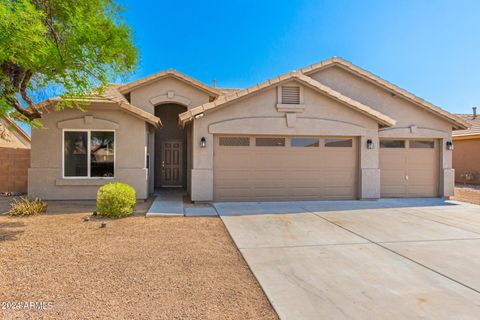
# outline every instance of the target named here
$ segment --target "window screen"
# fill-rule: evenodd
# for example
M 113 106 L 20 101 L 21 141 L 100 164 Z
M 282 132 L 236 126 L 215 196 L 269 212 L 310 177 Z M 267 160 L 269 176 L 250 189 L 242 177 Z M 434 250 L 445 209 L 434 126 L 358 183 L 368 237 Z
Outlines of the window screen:
M 412 140 L 410 141 L 409 142 L 409 147 L 412 148 L 418 148 L 433 149 L 435 145 L 434 142 L 435 141 L 426 141 L 416 140 Z
M 292 138 L 291 141 L 291 146 L 294 147 L 318 147 L 319 145 L 319 139 L 317 138 Z
M 273 147 L 281 147 L 285 146 L 285 138 L 256 138 L 256 146 Z
M 352 139 L 343 139 L 327 138 L 329 139 L 325 139 L 325 147 L 352 147 Z
M 114 132 L 92 131 L 91 133 L 90 146 L 91 150 L 90 154 L 91 164 L 91 177 L 114 177 Z
M 71 131 L 69 132 L 65 132 L 64 139 L 64 175 L 67 177 L 88 177 L 88 162 L 87 164 L 88 158 L 88 132 Z
M 300 87 L 294 86 L 283 86 L 281 87 L 282 99 L 282 104 L 300 104 Z
M 381 140 L 380 143 L 380 148 L 405 148 L 405 141 L 403 140 Z
M 248 137 L 220 137 L 219 140 L 219 145 L 222 146 L 249 146 L 250 144 L 250 138 Z

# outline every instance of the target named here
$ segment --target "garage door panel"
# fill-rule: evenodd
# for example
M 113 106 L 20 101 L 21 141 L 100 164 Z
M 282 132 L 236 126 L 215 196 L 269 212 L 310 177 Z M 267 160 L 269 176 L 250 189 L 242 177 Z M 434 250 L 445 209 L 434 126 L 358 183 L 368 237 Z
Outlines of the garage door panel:
M 349 199 L 356 198 L 357 186 L 357 149 L 355 142 L 351 148 L 329 147 L 291 147 L 287 137 L 285 146 L 259 147 L 253 145 L 238 152 L 234 147 L 226 148 L 218 145 L 218 137 L 215 137 L 214 168 L 214 197 L 216 201 L 235 200 L 277 200 L 300 199 Z M 255 141 L 255 137 L 250 137 L 251 141 Z
M 325 181 L 328 186 L 346 186 L 344 185 L 350 186 L 352 185 L 351 181 L 356 179 L 355 178 L 355 172 L 351 171 L 329 170 L 323 173 L 323 175 L 324 183 Z
M 326 167 L 337 168 L 351 167 L 352 168 L 356 166 L 356 163 L 352 161 L 356 156 L 356 152 L 348 151 L 350 152 L 343 152 L 336 150 L 330 150 L 334 148 L 326 148 L 327 152 L 322 158 L 322 161 Z
M 405 141 L 404 148 L 380 148 L 381 191 L 381 197 L 434 197 L 438 196 L 439 184 L 439 151 L 437 142 L 433 143 L 434 148 L 410 148 L 409 145 L 412 140 L 402 140 Z M 403 139 L 394 139 L 398 141 Z
M 387 186 L 382 185 L 382 192 L 381 190 L 382 197 L 397 197 L 400 195 L 407 195 L 407 191 L 406 186 L 397 186 L 393 185 Z
M 403 170 L 388 170 L 382 169 L 381 174 L 381 181 L 382 185 L 394 185 L 403 184 L 405 181 L 405 171 Z
M 294 188 L 314 188 L 318 187 L 319 183 L 318 182 L 323 176 L 321 171 L 295 171 L 291 172 L 288 172 L 288 176 L 287 183 L 289 187 Z
M 324 190 L 324 194 L 326 198 L 335 199 L 339 199 L 344 198 L 353 197 L 354 192 L 354 188 L 350 186 L 340 186 L 336 187 L 325 187 Z
M 430 197 L 433 195 L 432 194 L 436 192 L 436 188 L 435 188 L 430 185 L 422 185 L 424 186 L 418 185 L 414 185 L 416 186 L 409 186 L 409 187 L 407 191 L 408 196 L 413 197 Z
M 407 173 L 409 178 L 408 184 L 415 184 L 432 185 L 436 183 L 436 175 L 432 175 L 432 170 L 413 170 L 409 169 Z
M 223 178 L 217 181 L 218 185 L 218 186 L 225 187 L 246 186 L 250 185 L 249 179 L 250 175 L 249 170 L 240 170 L 236 171 L 222 171 L 217 174 L 220 174 Z
M 223 162 L 225 168 L 245 169 L 252 168 L 253 168 L 254 164 L 250 159 L 242 159 L 243 157 L 242 153 L 237 153 L 233 154 L 226 154 L 222 155 L 222 164 Z
M 251 188 L 221 188 L 216 195 L 217 199 L 217 201 L 232 200 L 239 200 L 237 201 L 247 200 L 251 198 L 252 193 L 250 189 Z

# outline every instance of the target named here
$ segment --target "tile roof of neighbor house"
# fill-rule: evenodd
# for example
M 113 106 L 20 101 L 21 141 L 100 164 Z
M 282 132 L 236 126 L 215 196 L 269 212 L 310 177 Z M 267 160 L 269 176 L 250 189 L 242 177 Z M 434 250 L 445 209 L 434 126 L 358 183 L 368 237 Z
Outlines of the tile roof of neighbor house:
M 112 103 L 117 105 L 124 111 L 149 123 L 157 127 L 162 127 L 161 119 L 141 109 L 130 104 L 126 98 L 117 89 L 122 85 L 116 84 L 109 84 L 102 95 L 98 95 L 94 94 L 89 96 L 79 98 L 69 99 L 75 101 L 89 103 L 99 102 L 100 103 Z M 61 100 L 62 99 L 58 97 L 48 99 L 33 106 L 35 108 L 41 111 L 43 110 L 47 110 L 47 106 L 48 107 Z
M 166 77 L 173 77 L 177 79 L 193 86 L 209 94 L 214 97 L 220 96 L 222 94 L 222 90 L 217 88 L 212 87 L 173 69 L 167 69 L 167 70 L 159 72 L 132 82 L 119 86 L 118 89 L 122 94 L 128 93 L 139 87 L 144 86 L 150 83 L 157 81 Z
M 3 122 L 8 126 L 7 129 L 12 129 L 14 130 L 25 139 L 26 142 L 31 143 L 31 138 L 16 122 L 12 119 L 8 117 L 4 117 L 6 118 L 0 119 L 0 122 Z
M 462 119 L 436 106 L 429 102 L 424 100 L 405 90 L 377 76 L 355 65 L 350 62 L 338 57 L 333 57 L 323 61 L 300 69 L 300 72 L 308 75 L 323 69 L 336 65 L 384 88 L 395 94 L 400 96 L 409 101 L 437 115 L 455 125 L 454 129 L 464 129 L 468 128 L 468 124 Z
M 453 131 L 452 136 L 455 138 L 460 138 L 464 137 L 464 138 L 468 137 L 473 138 L 480 138 L 480 117 L 477 115 L 474 119 L 473 114 L 456 114 L 456 116 L 461 118 L 467 122 L 470 126 L 468 129 L 462 130 Z
M 395 125 L 396 121 L 388 116 L 377 111 L 334 90 L 309 77 L 308 77 L 297 71 L 289 73 L 256 85 L 252 87 L 229 94 L 221 96 L 213 101 L 194 108 L 179 115 L 179 120 L 182 125 L 193 118 L 197 115 L 211 110 L 227 104 L 251 94 L 259 92 L 276 85 L 292 80 L 297 81 L 313 89 L 326 95 L 331 98 L 360 112 L 374 119 L 384 126 L 391 126 Z

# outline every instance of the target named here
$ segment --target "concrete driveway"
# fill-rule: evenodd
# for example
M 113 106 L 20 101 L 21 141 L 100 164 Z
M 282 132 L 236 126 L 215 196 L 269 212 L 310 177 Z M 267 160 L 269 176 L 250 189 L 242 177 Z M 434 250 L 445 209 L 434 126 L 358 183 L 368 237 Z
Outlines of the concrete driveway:
M 353 201 L 246 203 L 216 203 L 215 206 L 230 233 L 281 319 L 480 319 L 480 206 L 450 202 L 445 202 L 441 199 L 383 199 L 378 201 Z

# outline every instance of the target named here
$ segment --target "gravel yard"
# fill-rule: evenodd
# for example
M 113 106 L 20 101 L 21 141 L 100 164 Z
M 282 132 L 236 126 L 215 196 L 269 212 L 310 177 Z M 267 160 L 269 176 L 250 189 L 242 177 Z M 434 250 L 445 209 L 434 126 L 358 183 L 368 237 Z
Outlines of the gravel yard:
M 480 186 L 476 185 L 466 185 L 468 186 L 461 185 L 457 185 L 455 188 L 454 196 L 450 199 L 454 200 L 471 203 L 474 204 L 479 204 L 480 206 Z
M 83 223 L 82 218 L 94 207 L 94 203 L 50 202 L 48 215 L 24 218 L 0 217 L 0 302 L 47 302 L 53 305 L 49 310 L 0 310 L 0 319 L 44 318 L 67 319 L 240 319 L 277 319 L 276 315 L 219 218 L 145 218 L 142 213 L 150 203 L 141 203 L 133 217 L 116 220 L 107 220 L 107 228 L 101 229 L 99 219 Z M 7 211 L 9 199 L 0 197 L 0 212 Z

